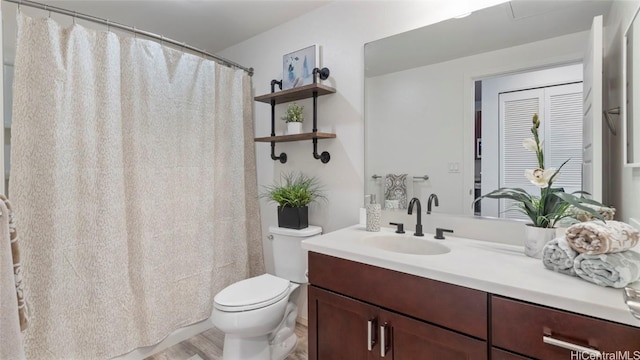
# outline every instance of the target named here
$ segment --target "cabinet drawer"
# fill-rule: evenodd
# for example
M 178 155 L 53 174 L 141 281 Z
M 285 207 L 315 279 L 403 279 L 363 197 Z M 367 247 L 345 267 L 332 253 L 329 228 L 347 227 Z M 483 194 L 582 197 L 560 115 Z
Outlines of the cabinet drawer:
M 531 360 L 530 358 L 521 356 L 510 352 L 495 348 L 491 348 L 491 360 Z
M 311 284 L 377 305 L 401 313 L 471 335 L 483 339 L 487 339 L 487 293 L 416 276 L 313 252 L 309 252 L 309 278 Z
M 492 296 L 491 300 L 492 338 L 492 345 L 536 358 L 545 359 L 570 359 L 573 351 L 560 346 L 571 344 L 594 349 L 601 352 L 611 353 L 628 351 L 632 359 L 634 355 L 640 355 L 640 328 L 610 322 L 546 307 L 530 304 L 519 301 L 498 296 Z M 543 341 L 543 336 L 563 342 L 557 345 L 548 344 Z M 573 354 L 578 354 L 574 349 Z

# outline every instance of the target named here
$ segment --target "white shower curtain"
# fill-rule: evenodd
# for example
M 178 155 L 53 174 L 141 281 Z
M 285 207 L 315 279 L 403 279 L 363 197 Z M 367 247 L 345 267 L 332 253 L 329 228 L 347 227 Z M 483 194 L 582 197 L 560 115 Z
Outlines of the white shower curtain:
M 10 190 L 23 243 L 24 281 L 32 317 L 25 335 L 27 359 L 88 359 L 113 357 L 139 347 L 156 343 L 178 328 L 210 317 L 214 294 L 230 283 L 263 272 L 251 108 L 250 79 L 242 70 L 234 70 L 205 59 L 161 46 L 157 43 L 75 25 L 65 29 L 50 19 L 34 19 L 18 14 L 18 42 L 15 65 Z

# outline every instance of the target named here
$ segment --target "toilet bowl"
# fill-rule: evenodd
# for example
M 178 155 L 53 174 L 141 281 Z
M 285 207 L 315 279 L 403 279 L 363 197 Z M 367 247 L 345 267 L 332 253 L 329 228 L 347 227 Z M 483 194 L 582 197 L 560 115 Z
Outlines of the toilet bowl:
M 300 246 L 300 240 L 321 234 L 322 228 L 315 226 L 311 226 L 305 229 L 297 230 L 270 227 L 270 237 L 274 254 L 275 275 L 265 274 L 240 281 L 225 288 L 215 296 L 212 317 L 213 325 L 225 333 L 223 352 L 223 360 L 284 360 L 297 346 L 297 337 L 294 331 L 298 311 L 294 300 L 302 282 L 306 284 L 306 253 Z

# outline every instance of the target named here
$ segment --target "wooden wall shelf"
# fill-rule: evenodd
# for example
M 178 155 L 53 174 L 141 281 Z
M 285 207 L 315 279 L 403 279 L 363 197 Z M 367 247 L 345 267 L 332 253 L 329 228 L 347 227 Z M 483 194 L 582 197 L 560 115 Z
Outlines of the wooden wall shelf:
M 275 100 L 275 104 L 287 103 L 288 102 L 305 99 L 313 97 L 313 93 L 317 91 L 317 97 L 337 92 L 334 88 L 316 83 L 314 84 L 306 85 L 301 87 L 275 92 L 255 97 L 254 100 L 265 103 L 271 103 L 271 99 Z
M 317 98 L 320 96 L 335 93 L 336 89 L 318 83 L 316 76 L 319 76 L 321 80 L 326 80 L 329 75 L 329 71 L 326 67 L 320 70 L 316 68 L 313 72 L 314 80 L 312 84 L 281 91 L 275 91 L 275 84 L 282 88 L 282 81 L 271 80 L 271 93 L 255 97 L 254 100 L 260 102 L 271 104 L 271 136 L 265 137 L 254 138 L 254 142 L 269 142 L 271 145 L 271 156 L 272 160 L 278 160 L 284 164 L 287 160 L 287 153 L 275 154 L 275 144 L 279 142 L 286 142 L 306 140 L 312 140 L 313 144 L 313 157 L 325 164 L 330 161 L 330 156 L 329 152 L 325 151 L 319 154 L 317 148 L 318 139 L 325 139 L 336 138 L 336 134 L 318 132 L 317 123 Z M 313 131 L 309 133 L 296 134 L 275 136 L 275 105 L 308 98 L 313 98 Z
M 311 132 L 309 133 L 305 133 L 288 135 L 284 135 L 265 137 L 254 138 L 254 142 L 287 142 L 304 140 L 321 139 L 327 139 L 336 138 L 336 134 L 331 133 L 315 132 Z

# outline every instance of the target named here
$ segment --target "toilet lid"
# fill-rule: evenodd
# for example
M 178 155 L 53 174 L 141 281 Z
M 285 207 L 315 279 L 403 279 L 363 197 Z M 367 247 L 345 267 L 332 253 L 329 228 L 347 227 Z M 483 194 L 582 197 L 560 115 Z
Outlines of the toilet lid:
M 218 293 L 214 298 L 214 306 L 218 309 L 223 311 L 232 312 L 253 310 L 270 305 L 288 296 L 288 292 L 290 281 L 268 274 L 264 274 L 259 276 L 243 280 L 235 283 L 227 287 Z

